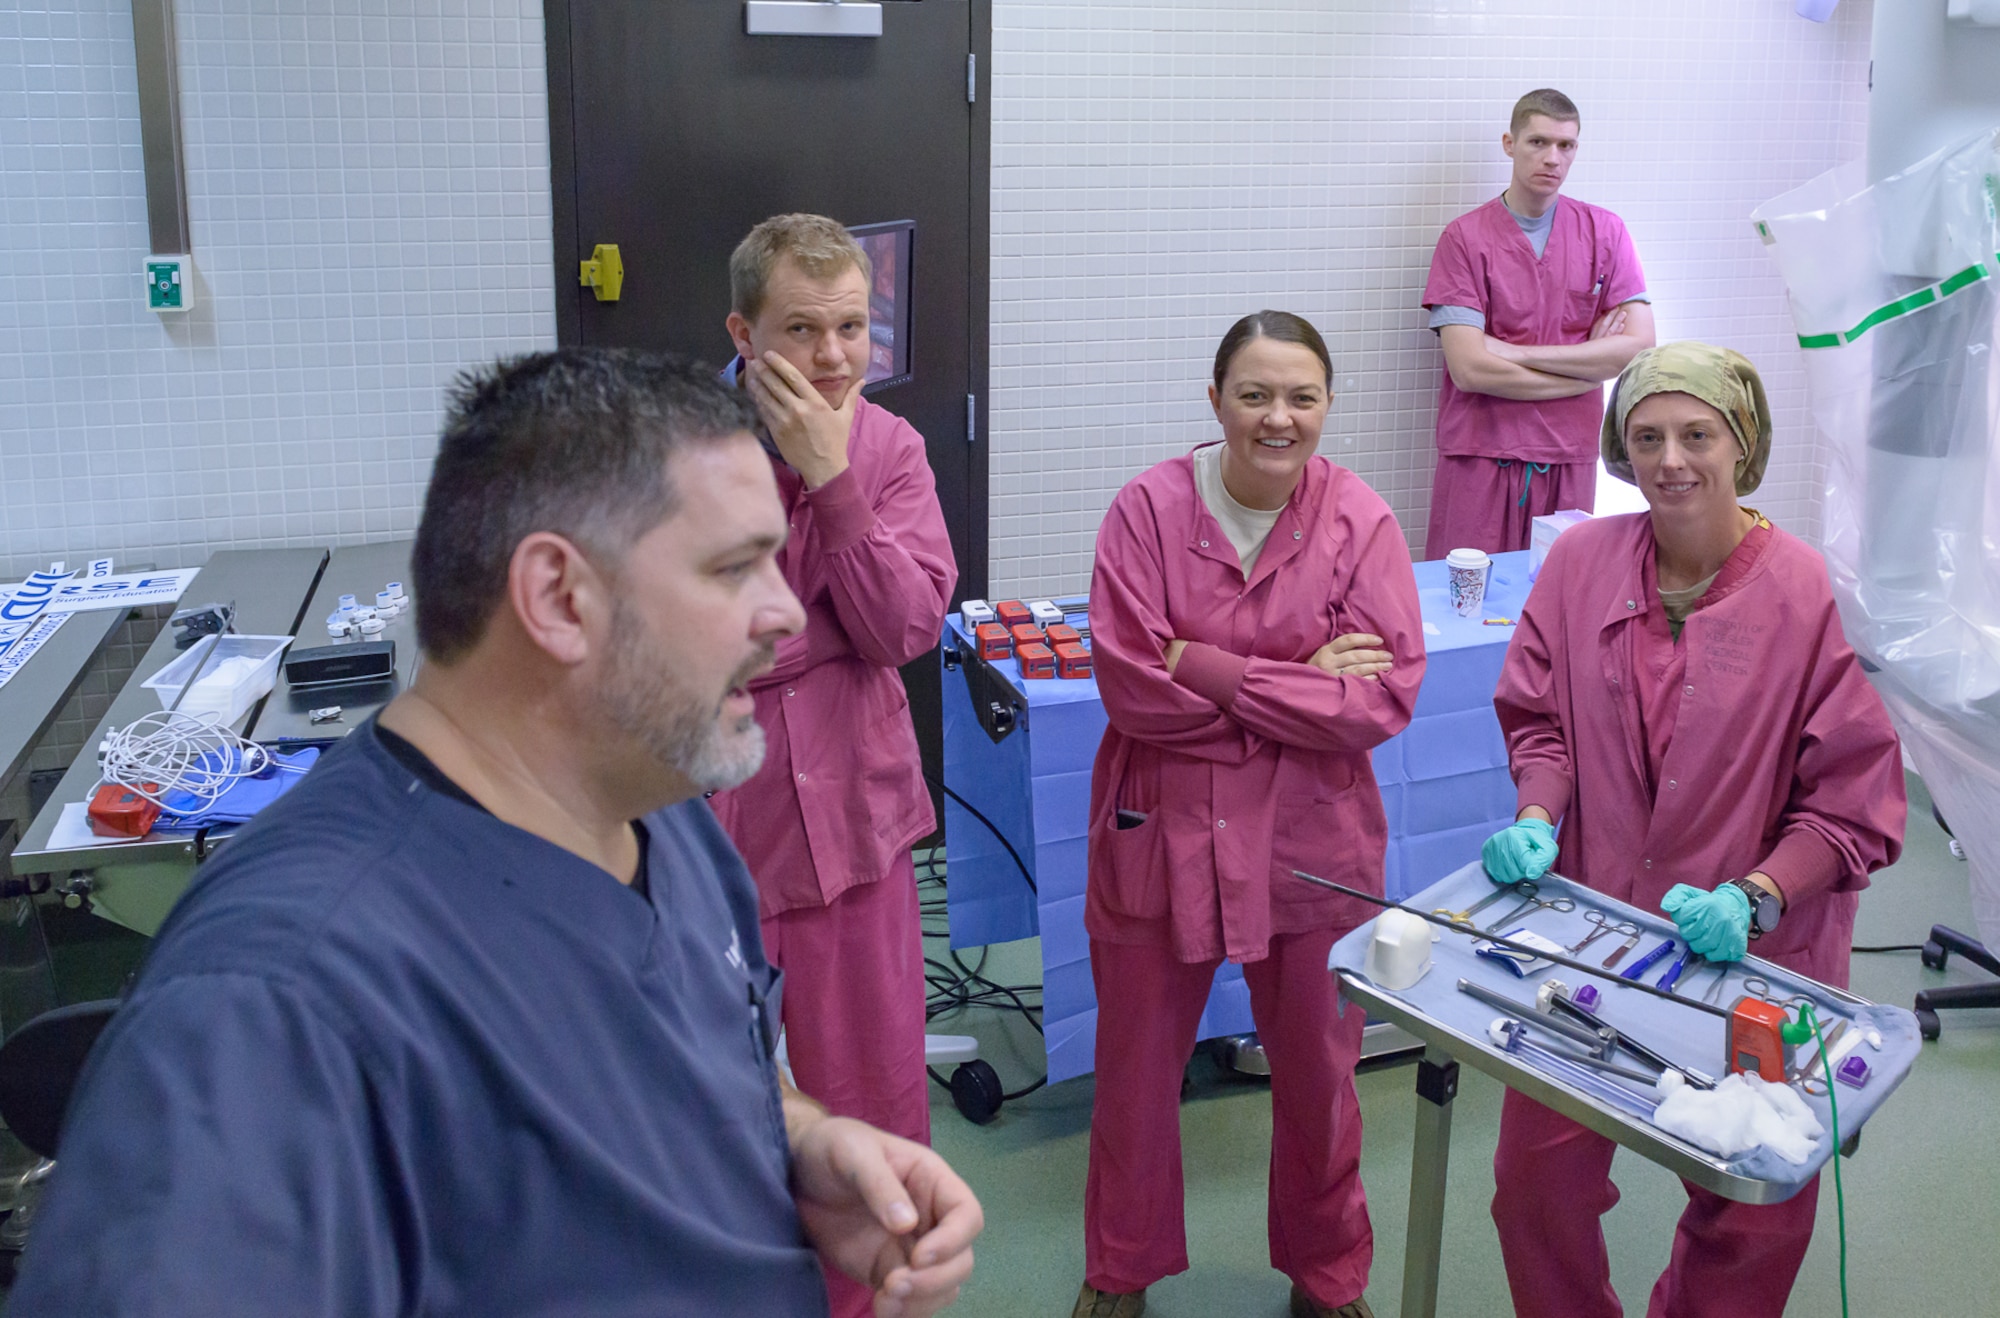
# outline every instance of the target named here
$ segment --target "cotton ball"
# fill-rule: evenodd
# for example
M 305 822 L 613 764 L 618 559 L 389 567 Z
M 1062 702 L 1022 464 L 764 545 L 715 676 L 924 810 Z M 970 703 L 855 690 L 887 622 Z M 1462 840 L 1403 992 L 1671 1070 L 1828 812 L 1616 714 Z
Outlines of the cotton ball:
M 1679 1071 L 1669 1068 L 1661 1073 L 1655 1083 L 1656 1091 L 1663 1100 L 1670 1097 L 1687 1084 L 1686 1077 Z

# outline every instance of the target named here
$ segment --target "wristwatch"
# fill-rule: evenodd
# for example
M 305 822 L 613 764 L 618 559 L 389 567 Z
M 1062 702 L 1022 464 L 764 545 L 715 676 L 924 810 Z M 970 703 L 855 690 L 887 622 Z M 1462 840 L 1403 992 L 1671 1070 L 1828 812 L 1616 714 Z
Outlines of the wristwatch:
M 1779 897 L 1748 878 L 1736 878 L 1727 881 L 1727 886 L 1733 886 L 1743 893 L 1749 901 L 1751 916 L 1749 936 L 1753 941 L 1776 928 L 1782 913 L 1783 903 Z

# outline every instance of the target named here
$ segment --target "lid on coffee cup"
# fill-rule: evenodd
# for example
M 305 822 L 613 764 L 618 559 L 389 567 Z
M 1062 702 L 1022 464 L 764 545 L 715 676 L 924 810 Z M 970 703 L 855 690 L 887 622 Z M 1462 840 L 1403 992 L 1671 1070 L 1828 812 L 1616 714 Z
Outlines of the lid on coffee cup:
M 1490 565 L 1491 560 L 1486 552 L 1473 548 L 1458 548 L 1450 551 L 1446 558 L 1447 566 L 1465 569 L 1482 569 Z

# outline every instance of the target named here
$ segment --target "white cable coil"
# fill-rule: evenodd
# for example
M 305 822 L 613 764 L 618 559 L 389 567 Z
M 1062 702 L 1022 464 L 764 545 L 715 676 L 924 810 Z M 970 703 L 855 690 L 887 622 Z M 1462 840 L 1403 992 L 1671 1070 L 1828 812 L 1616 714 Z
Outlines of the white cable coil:
M 164 711 L 146 715 L 108 734 L 97 749 L 101 783 L 122 786 L 166 810 L 166 796 L 181 791 L 193 796 L 200 809 L 210 806 L 238 782 L 274 767 L 290 772 L 302 772 L 275 760 L 267 749 L 208 717 Z M 184 801 L 177 803 L 177 813 L 190 813 Z

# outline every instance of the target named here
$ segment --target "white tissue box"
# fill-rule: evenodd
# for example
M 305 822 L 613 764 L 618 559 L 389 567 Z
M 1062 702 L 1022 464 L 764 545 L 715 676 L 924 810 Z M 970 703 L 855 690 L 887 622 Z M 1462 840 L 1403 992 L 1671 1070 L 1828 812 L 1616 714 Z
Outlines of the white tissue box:
M 1529 569 L 1530 582 L 1536 579 L 1550 548 L 1561 533 L 1573 526 L 1590 519 L 1591 513 L 1579 510 L 1564 510 L 1532 518 Z

